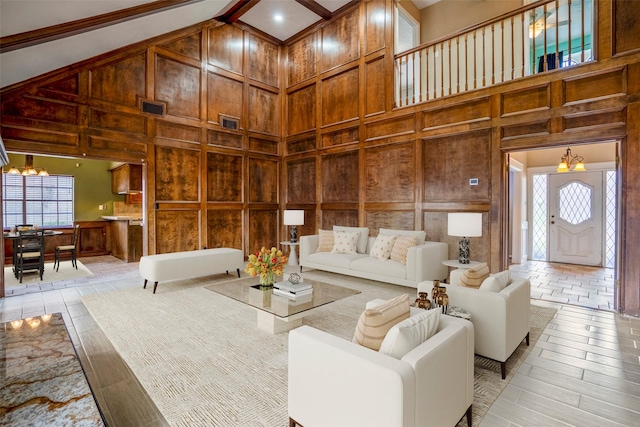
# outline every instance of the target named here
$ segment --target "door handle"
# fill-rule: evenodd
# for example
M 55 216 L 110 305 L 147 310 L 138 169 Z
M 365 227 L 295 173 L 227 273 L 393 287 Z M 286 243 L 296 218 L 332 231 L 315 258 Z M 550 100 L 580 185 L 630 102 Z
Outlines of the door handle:
M 555 221 L 551 221 L 551 224 L 555 224 Z

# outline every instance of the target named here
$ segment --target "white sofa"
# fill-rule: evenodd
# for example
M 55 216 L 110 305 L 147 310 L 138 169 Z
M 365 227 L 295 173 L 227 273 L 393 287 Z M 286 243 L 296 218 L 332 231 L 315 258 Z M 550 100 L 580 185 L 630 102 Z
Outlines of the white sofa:
M 445 284 L 450 306 L 460 307 L 470 313 L 475 333 L 475 354 L 500 362 L 502 379 L 506 378 L 506 361 L 523 340 L 529 345 L 530 316 L 530 282 L 527 278 L 510 277 L 508 285 L 499 292 L 458 286 L 459 278 L 463 271 L 459 269 L 451 272 L 450 284 Z M 426 292 L 431 295 L 432 281 L 426 281 L 418 284 L 418 292 Z
M 319 244 L 319 235 L 301 236 L 300 241 L 300 268 L 305 267 L 373 280 L 416 288 L 420 282 L 427 280 L 445 280 L 449 270 L 442 262 L 448 258 L 448 244 L 441 242 L 424 241 L 426 233 L 422 231 L 413 232 L 404 230 L 381 229 L 380 233 L 392 234 L 395 232 L 400 234 L 415 233 L 422 236 L 417 246 L 409 248 L 407 255 L 406 264 L 389 259 L 384 261 L 370 256 L 376 237 L 367 237 L 366 252 L 353 254 L 337 254 L 329 252 L 316 252 Z
M 398 360 L 394 358 L 308 326 L 303 326 L 289 332 L 288 407 L 290 426 L 321 427 L 359 427 L 455 426 L 466 413 L 468 426 L 471 426 L 471 409 L 474 393 L 473 338 L 473 323 L 443 314 L 436 334 Z M 413 315 L 422 309 L 411 308 Z

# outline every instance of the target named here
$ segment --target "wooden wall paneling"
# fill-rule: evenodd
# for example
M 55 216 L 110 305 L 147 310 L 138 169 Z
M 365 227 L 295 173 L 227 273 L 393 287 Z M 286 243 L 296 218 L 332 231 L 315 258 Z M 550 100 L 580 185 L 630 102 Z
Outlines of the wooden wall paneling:
M 249 157 L 248 162 L 248 167 L 249 203 L 278 203 L 278 194 L 279 182 L 278 178 L 279 172 L 279 160 L 274 160 L 261 158 Z
M 551 85 L 548 83 L 535 86 L 502 93 L 500 97 L 501 101 L 501 105 L 500 116 L 503 117 L 511 115 L 534 111 L 538 111 L 551 108 Z
M 147 124 L 147 118 L 143 116 L 139 115 L 108 111 L 93 108 L 89 107 L 89 127 L 95 129 L 101 129 L 143 136 L 146 136 Z
M 466 124 L 481 121 L 488 121 L 491 116 L 491 105 L 489 97 L 484 97 L 477 99 L 462 103 L 458 103 L 451 105 L 447 105 L 423 110 L 423 130 L 436 128 L 458 124 Z
M 138 98 L 145 98 L 146 94 L 145 90 L 146 84 L 146 53 L 142 53 L 121 59 L 116 62 L 98 66 L 94 68 L 89 68 L 90 78 L 90 87 L 89 98 L 102 100 L 137 108 L 138 102 Z
M 619 0 L 613 0 L 613 51 L 613 55 L 640 49 L 640 37 L 638 37 L 638 28 L 640 28 L 640 5 L 637 1 Z
M 190 126 L 171 122 L 166 120 L 158 119 L 154 120 L 155 126 L 155 137 L 160 138 L 199 145 L 200 141 L 200 136 L 201 128 L 194 126 Z
M 207 248 L 217 248 L 224 247 L 243 250 L 243 220 L 243 213 L 241 209 L 207 209 L 207 233 L 208 239 L 207 244 Z
M 207 134 L 207 142 L 209 146 L 218 146 L 227 148 L 242 149 L 243 147 L 243 138 L 242 134 L 229 131 L 226 132 L 220 131 L 209 130 Z
M 399 211 L 395 210 L 387 211 L 379 211 L 366 209 L 365 216 L 366 220 L 365 225 L 370 228 L 369 236 L 376 236 L 378 233 L 380 228 L 385 228 L 407 230 L 414 230 L 415 218 L 415 213 L 413 210 L 409 211 Z
M 277 140 L 264 138 L 249 137 L 249 150 L 255 152 L 259 152 L 268 154 L 277 155 L 279 142 Z
M 231 71 L 237 74 L 243 74 L 244 44 L 244 32 L 240 29 L 231 25 L 221 25 L 210 28 L 208 34 L 208 63 L 225 70 Z
M 167 107 L 164 114 L 180 117 L 186 117 L 196 119 L 200 119 L 201 100 L 200 96 L 201 92 L 201 69 L 199 65 L 197 66 L 180 62 L 176 60 L 156 54 L 154 100 L 165 102 Z
M 315 31 L 286 47 L 287 57 L 287 75 L 288 77 L 287 86 L 291 86 L 312 78 L 316 76 L 317 72 L 317 42 L 318 32 Z
M 202 30 L 195 33 L 161 45 L 161 47 L 167 50 L 193 59 L 198 60 L 202 60 Z
M 347 63 L 359 58 L 360 54 L 360 29 L 359 8 L 352 11 L 329 23 L 321 29 L 322 44 L 321 65 L 320 72 L 325 72 L 336 67 Z
M 99 158 L 122 158 L 125 154 L 129 154 L 128 159 L 137 160 L 146 157 L 148 138 L 144 137 L 94 130 L 89 132 L 88 138 L 87 153 L 95 156 Z
M 357 210 L 335 210 L 323 209 L 322 212 L 321 229 L 328 230 L 332 230 L 334 225 L 347 226 L 359 226 L 359 214 Z
M 33 153 L 40 152 L 48 152 L 65 154 L 76 152 L 80 144 L 80 137 L 79 132 L 63 132 L 33 127 L 25 127 L 17 125 L 10 125 L 11 119 L 7 119 L 0 127 L 5 148 L 9 151 L 22 151 L 27 145 L 29 152 Z
M 18 123 L 30 125 L 36 127 L 46 126 L 47 122 L 51 122 L 62 125 L 79 125 L 79 108 L 77 104 L 73 103 L 44 98 L 26 94 L 22 96 L 12 98 L 2 104 L 3 123 L 8 120 Z
M 243 174 L 243 159 L 242 155 L 233 155 L 220 153 L 208 152 L 206 154 L 207 164 L 207 195 L 206 200 L 210 202 L 242 202 Z
M 158 237 L 156 252 L 157 254 L 196 250 L 201 249 L 200 240 L 200 212 L 196 210 L 173 210 L 164 209 L 156 211 L 156 227 L 155 232 Z
M 318 184 L 322 187 L 322 203 L 339 202 L 359 202 L 359 155 L 358 151 L 349 151 L 342 153 L 323 155 L 321 164 L 322 170 L 322 182 Z
M 544 136 L 549 135 L 551 131 L 550 126 L 550 119 L 545 119 L 543 120 L 527 123 L 520 123 L 512 125 L 507 125 L 501 126 L 501 139 L 503 141 L 515 138 L 532 137 L 537 138 Z
M 301 236 L 318 234 L 318 229 L 316 219 L 316 210 L 314 205 L 300 205 L 290 208 L 294 209 L 304 209 L 304 222 L 305 222 L 302 226 L 298 226 L 298 236 Z M 285 226 L 285 231 L 283 239 L 287 240 L 286 239 L 289 235 L 289 230 Z
M 385 139 L 396 136 L 402 136 L 406 141 L 407 135 L 415 133 L 416 123 L 415 114 L 408 114 L 410 115 L 398 116 L 383 120 L 379 120 L 371 122 L 365 124 L 366 133 L 365 138 L 367 142 L 385 137 Z
M 365 203 L 378 202 L 396 203 L 407 202 L 415 203 L 415 191 L 416 185 L 415 178 L 416 160 L 414 156 L 414 148 L 412 142 L 400 144 L 387 145 L 365 149 L 365 167 L 366 171 L 365 182 Z
M 369 54 L 385 47 L 386 13 L 386 6 L 384 0 L 377 0 L 365 3 L 365 35 L 364 39 L 365 43 L 365 55 Z
M 76 99 L 79 94 L 79 74 L 73 74 L 73 75 L 51 82 L 45 84 L 38 88 L 38 92 L 49 98 L 65 100 L 69 100 Z
M 324 148 L 341 145 L 358 143 L 360 138 L 360 130 L 359 126 L 351 126 L 343 128 L 337 130 L 325 131 L 321 135 L 321 147 Z
M 626 84 L 627 80 L 626 71 L 626 67 L 618 69 L 592 73 L 585 76 L 580 76 L 569 78 L 563 80 L 564 105 L 619 96 L 626 94 Z
M 365 99 L 364 106 L 364 115 L 369 116 L 386 112 L 386 96 L 388 89 L 386 82 L 387 72 L 386 70 L 387 58 L 383 56 L 379 56 L 366 62 L 364 66 L 364 82 L 366 89 L 364 95 Z
M 313 84 L 297 90 L 287 95 L 287 134 L 292 135 L 311 130 L 316 128 L 316 119 L 317 113 L 316 108 L 317 98 L 316 94 L 317 86 Z
M 308 203 L 316 203 L 316 157 L 288 161 L 286 163 L 287 185 L 286 189 L 287 193 L 286 203 L 295 203 L 299 204 Z
M 563 131 L 568 132 L 581 130 L 591 128 L 597 128 L 601 130 L 607 127 L 614 126 L 625 125 L 626 119 L 626 109 L 622 108 L 606 111 L 589 112 L 573 115 L 565 115 L 563 118 Z
M 490 166 L 491 134 L 489 130 L 481 130 L 468 133 L 423 140 L 424 191 L 424 201 L 488 201 L 490 194 Z M 468 180 L 472 178 L 477 178 L 479 181 L 478 185 L 471 186 Z
M 249 110 L 248 123 L 248 130 L 267 134 L 275 136 L 280 136 L 280 109 L 279 94 L 268 91 L 253 85 L 249 86 L 249 101 L 248 106 Z
M 279 247 L 278 231 L 279 225 L 279 209 L 249 209 L 249 228 L 248 232 L 249 240 L 249 246 L 246 253 L 254 253 L 260 250 L 261 247 Z
M 445 242 L 448 246 L 449 255 L 448 259 L 458 259 L 459 237 L 451 236 L 447 235 L 448 221 L 448 212 L 442 211 L 424 211 L 423 215 L 424 219 L 424 229 L 427 235 L 425 240 L 430 241 Z M 487 212 L 482 212 L 482 237 L 469 237 L 470 247 L 470 259 L 482 262 L 488 262 L 490 257 L 489 238 L 489 216 Z M 453 209 L 449 212 L 455 212 L 466 211 L 466 208 Z
M 239 120 L 239 130 L 243 124 L 242 116 L 243 108 L 243 100 L 242 96 L 243 90 L 243 81 L 235 79 L 211 72 L 207 72 L 207 77 L 208 81 L 207 88 L 207 121 L 221 125 L 222 120 L 220 115 L 228 116 Z
M 199 187 L 201 166 L 199 150 L 173 147 L 161 145 L 155 145 L 155 199 L 157 202 L 162 201 L 200 201 Z
M 249 77 L 253 79 L 274 87 L 279 87 L 279 74 L 280 52 L 279 46 L 262 38 L 250 33 L 248 36 L 249 40 Z
M 359 68 L 352 68 L 335 75 L 324 79 L 321 84 L 322 120 L 322 126 L 345 122 L 359 117 Z
M 310 136 L 306 135 L 302 137 L 289 138 L 286 142 L 286 153 L 290 155 L 293 154 L 308 152 L 317 149 L 317 139 L 314 132 L 314 134 Z

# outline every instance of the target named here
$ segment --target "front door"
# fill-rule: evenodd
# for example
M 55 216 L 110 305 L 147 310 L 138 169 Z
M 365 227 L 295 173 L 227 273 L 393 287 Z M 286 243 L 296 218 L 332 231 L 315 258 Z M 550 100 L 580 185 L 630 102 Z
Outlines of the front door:
M 601 171 L 591 172 L 549 174 L 549 257 L 551 262 L 598 266 L 602 266 L 603 190 L 603 176 Z

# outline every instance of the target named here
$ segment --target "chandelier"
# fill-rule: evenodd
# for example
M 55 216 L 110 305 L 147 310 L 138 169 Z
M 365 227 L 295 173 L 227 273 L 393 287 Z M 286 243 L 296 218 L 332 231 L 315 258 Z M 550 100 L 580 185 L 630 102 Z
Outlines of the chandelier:
M 25 168 L 21 171 L 17 167 L 13 166 L 8 172 L 8 174 L 20 174 L 24 176 L 49 176 L 48 172 L 44 169 L 39 170 L 33 167 L 33 155 L 25 155 Z
M 572 155 L 570 148 L 567 148 L 566 153 L 562 156 L 556 172 L 569 172 L 572 166 L 575 164 L 573 171 L 577 171 L 578 172 L 586 170 L 583 162 L 584 160 L 582 156 L 576 155 Z

